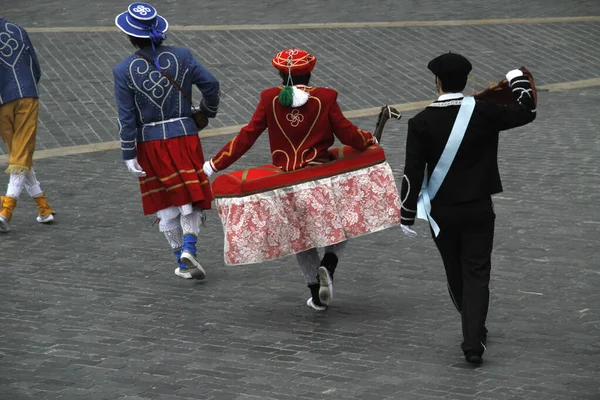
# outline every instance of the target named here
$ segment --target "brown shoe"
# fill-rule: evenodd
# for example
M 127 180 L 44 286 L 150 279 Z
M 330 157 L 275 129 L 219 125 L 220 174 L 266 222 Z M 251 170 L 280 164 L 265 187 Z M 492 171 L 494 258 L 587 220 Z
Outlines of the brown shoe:
M 9 196 L 1 196 L 0 199 L 1 206 L 0 215 L 0 232 L 8 232 L 10 228 L 9 224 L 12 218 L 12 215 L 17 203 L 17 199 Z
M 55 213 L 48 204 L 45 193 L 42 193 L 41 195 L 34 198 L 39 214 L 36 220 L 40 223 L 48 223 L 54 220 Z

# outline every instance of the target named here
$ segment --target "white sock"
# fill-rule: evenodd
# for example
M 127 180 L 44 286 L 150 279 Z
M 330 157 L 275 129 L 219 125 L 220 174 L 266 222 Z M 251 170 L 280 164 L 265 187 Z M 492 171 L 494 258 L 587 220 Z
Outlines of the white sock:
M 10 174 L 9 182 L 7 191 L 6 196 L 18 199 L 25 185 L 26 178 L 25 174 L 21 173 L 19 174 Z
M 40 183 L 37 179 L 36 176 L 35 172 L 33 168 L 31 168 L 29 172 L 26 176 L 25 186 L 28 193 L 31 197 L 37 197 L 43 194 L 43 191 L 41 190 Z

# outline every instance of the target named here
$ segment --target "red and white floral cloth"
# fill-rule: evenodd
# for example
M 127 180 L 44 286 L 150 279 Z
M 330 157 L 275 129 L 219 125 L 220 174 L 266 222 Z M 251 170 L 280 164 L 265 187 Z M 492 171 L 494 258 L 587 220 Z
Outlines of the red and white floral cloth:
M 224 257 L 226 265 L 236 265 L 258 263 L 290 255 L 312 248 L 330 245 L 352 238 L 382 230 L 400 223 L 400 200 L 391 168 L 385 161 L 375 165 L 329 177 L 241 197 L 216 199 L 216 208 L 223 224 L 225 236 Z

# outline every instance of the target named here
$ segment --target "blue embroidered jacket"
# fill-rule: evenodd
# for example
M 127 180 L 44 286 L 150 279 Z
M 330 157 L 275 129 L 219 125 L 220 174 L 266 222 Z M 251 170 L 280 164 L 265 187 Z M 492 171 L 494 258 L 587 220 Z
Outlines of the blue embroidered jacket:
M 187 135 L 197 135 L 197 129 L 192 116 L 192 106 L 186 98 L 156 67 L 138 54 L 132 54 L 113 69 L 116 99 L 118 110 L 119 133 L 121 141 L 122 156 L 124 160 L 136 158 L 136 142 L 141 142 L 167 139 Z M 218 80 L 194 58 L 189 49 L 166 46 L 161 46 L 157 48 L 160 67 L 192 98 L 192 84 L 198 85 L 203 97 L 198 108 L 208 117 L 213 119 L 216 115 L 219 103 L 220 88 Z M 154 59 L 151 48 L 147 47 L 138 51 L 150 60 Z
M 0 105 L 8 103 L 21 98 L 38 98 L 39 94 L 37 85 L 41 76 L 41 72 L 38 60 L 32 44 L 25 29 L 5 19 L 0 18 Z

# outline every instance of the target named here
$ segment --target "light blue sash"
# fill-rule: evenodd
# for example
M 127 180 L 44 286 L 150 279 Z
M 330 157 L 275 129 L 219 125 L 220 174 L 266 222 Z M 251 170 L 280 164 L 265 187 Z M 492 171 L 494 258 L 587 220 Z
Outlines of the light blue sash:
M 441 230 L 430 214 L 431 210 L 431 201 L 437 193 L 456 155 L 462 141 L 475 106 L 475 99 L 472 97 L 464 97 L 455 122 L 447 143 L 433 172 L 430 179 L 428 179 L 428 170 L 426 165 L 421 191 L 418 198 L 417 209 L 417 218 L 429 221 L 436 238 Z

